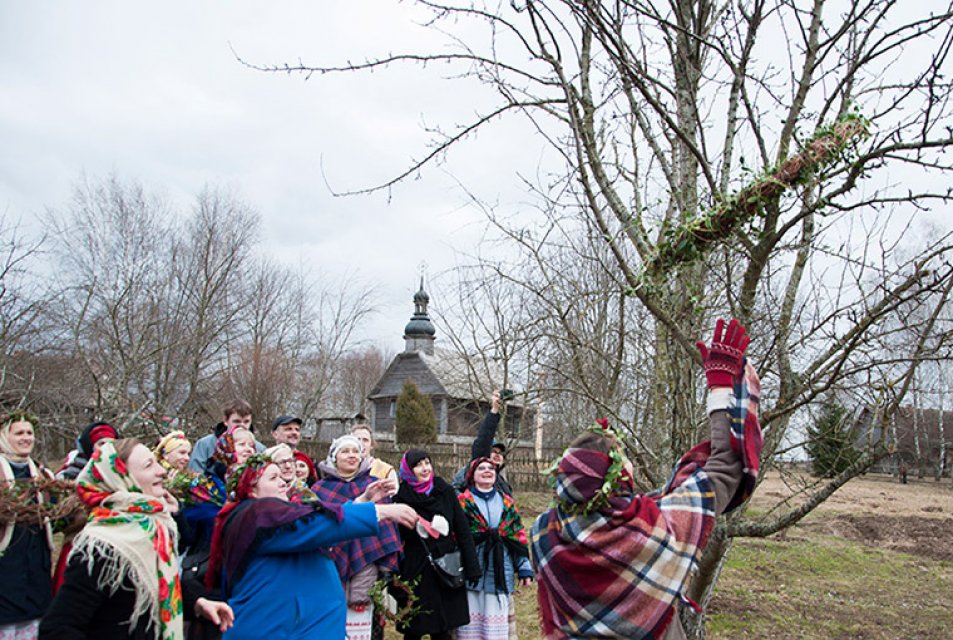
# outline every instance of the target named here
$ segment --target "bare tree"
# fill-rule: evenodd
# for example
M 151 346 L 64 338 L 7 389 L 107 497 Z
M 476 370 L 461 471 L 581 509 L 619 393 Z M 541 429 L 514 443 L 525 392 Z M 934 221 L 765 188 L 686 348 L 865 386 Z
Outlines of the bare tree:
M 953 41 L 952 6 L 916 7 L 891 0 L 859 2 L 759 0 L 737 4 L 682 0 L 667 2 L 419 2 L 432 11 L 432 26 L 449 35 L 447 50 L 401 53 L 338 66 L 283 65 L 272 70 L 309 73 L 358 72 L 405 64 L 449 63 L 457 79 L 488 88 L 496 104 L 445 129 L 433 126 L 434 147 L 390 181 L 361 191 L 387 188 L 439 158 L 469 135 L 508 114 L 521 114 L 566 168 L 561 192 L 538 189 L 547 199 L 579 213 L 578 234 L 594 226 L 614 259 L 614 276 L 651 316 L 652 350 L 643 417 L 662 435 L 645 454 L 664 468 L 680 445 L 695 439 L 700 423 L 697 361 L 692 341 L 721 313 L 740 317 L 755 338 L 751 355 L 765 375 L 764 417 L 769 455 L 778 449 L 794 417 L 824 393 L 844 383 L 886 423 L 900 405 L 925 354 L 949 336 L 936 332 L 938 314 L 928 313 L 919 339 L 901 351 L 879 352 L 904 304 L 934 302 L 940 315 L 948 303 L 950 240 L 943 235 L 909 260 L 893 251 L 895 227 L 876 230 L 878 212 L 885 221 L 951 201 L 948 186 L 951 102 L 948 58 Z M 705 605 L 732 535 L 764 535 L 795 522 L 870 461 L 867 455 L 849 473 L 815 489 L 803 504 L 759 524 L 735 522 L 718 530 L 688 595 Z M 688 613 L 685 621 L 701 636 L 701 622 Z M 856 381 L 867 376 L 866 393 Z

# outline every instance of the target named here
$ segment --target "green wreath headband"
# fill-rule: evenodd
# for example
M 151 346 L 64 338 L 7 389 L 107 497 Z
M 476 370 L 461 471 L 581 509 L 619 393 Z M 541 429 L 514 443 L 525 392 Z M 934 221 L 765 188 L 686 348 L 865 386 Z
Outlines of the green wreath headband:
M 587 514 L 600 509 L 608 505 L 610 497 L 618 492 L 620 482 L 626 474 L 625 465 L 625 459 L 619 446 L 612 446 L 605 455 L 609 458 L 610 463 L 601 486 L 589 500 L 582 502 L 554 499 L 553 504 L 559 506 L 561 510 L 573 514 Z M 622 442 L 620 436 L 608 426 L 608 419 L 601 418 L 585 430 L 605 437 L 616 443 Z M 549 482 L 555 493 L 557 486 L 557 478 L 559 466 L 562 460 L 573 447 L 567 447 L 546 471 L 549 476 Z

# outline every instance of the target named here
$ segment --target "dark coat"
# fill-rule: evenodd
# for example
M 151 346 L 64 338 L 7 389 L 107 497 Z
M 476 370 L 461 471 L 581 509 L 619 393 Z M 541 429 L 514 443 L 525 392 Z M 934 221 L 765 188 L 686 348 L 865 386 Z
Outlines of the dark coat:
M 51 580 L 51 554 L 45 529 L 41 526 L 30 524 L 16 524 L 14 528 L 9 545 L 0 556 L 0 575 L 3 581 L 3 587 L 0 591 L 0 625 L 5 625 L 24 622 L 40 618 L 46 611 L 52 599 Z M 11 464 L 15 479 L 29 479 L 29 469 L 26 464 L 21 465 Z
M 423 543 L 415 530 L 399 527 L 404 551 L 399 570 L 400 577 L 406 581 L 421 576 L 415 592 L 419 599 L 418 604 L 422 612 L 413 618 L 408 627 L 398 629 L 400 633 L 421 634 L 445 632 L 469 623 L 469 612 L 465 587 L 450 589 L 440 581 L 430 564 Z M 436 514 L 441 514 L 450 524 L 450 535 L 435 541 L 428 541 L 428 545 L 435 558 L 459 547 L 467 579 L 479 578 L 481 573 L 467 519 L 460 506 L 454 489 L 440 478 L 435 477 L 432 492 L 428 495 L 415 492 L 408 484 L 402 483 L 393 502 L 409 504 L 424 518 L 431 521 Z
M 133 584 L 127 579 L 112 595 L 97 586 L 101 581 L 104 564 L 97 559 L 88 571 L 85 559 L 74 557 L 69 560 L 65 573 L 65 581 L 40 625 L 39 636 L 42 640 L 78 640 L 83 639 L 108 640 L 155 640 L 158 630 L 155 624 L 147 630 L 147 621 L 141 618 L 130 628 L 129 620 L 135 604 L 135 594 Z M 182 582 L 183 607 L 187 618 L 191 617 L 197 599 L 203 595 L 202 586 L 189 579 Z

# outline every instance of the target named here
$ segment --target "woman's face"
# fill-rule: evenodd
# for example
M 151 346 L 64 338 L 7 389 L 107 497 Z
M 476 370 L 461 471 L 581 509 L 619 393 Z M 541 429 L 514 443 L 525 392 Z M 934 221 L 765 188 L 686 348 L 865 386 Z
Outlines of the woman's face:
M 29 456 L 32 452 L 35 442 L 33 426 L 29 421 L 17 421 L 10 426 L 8 440 L 14 453 L 19 456 Z
M 309 473 L 309 468 L 307 464 L 302 460 L 295 459 L 295 477 L 300 480 L 305 481 L 308 479 Z
M 268 465 L 251 492 L 252 497 L 257 498 L 277 498 L 288 501 L 289 484 L 282 478 L 280 468 L 276 464 L 272 463 Z
M 191 451 L 191 444 L 183 444 L 172 451 L 164 455 L 164 458 L 169 465 L 178 470 L 185 470 L 189 462 Z
M 283 451 L 276 453 L 272 461 L 279 469 L 282 478 L 285 482 L 290 483 L 295 479 L 295 460 L 293 454 L 282 448 Z
M 234 442 L 236 461 L 237 465 L 243 463 L 255 453 L 255 443 L 253 435 L 247 430 L 242 429 L 236 431 L 234 435 Z
M 496 467 L 490 462 L 482 462 L 476 467 L 474 474 L 474 483 L 482 490 L 488 490 L 493 487 L 496 481 L 497 475 Z
M 346 476 L 355 473 L 358 469 L 362 460 L 362 456 L 359 448 L 352 446 L 344 446 L 336 453 L 335 464 L 338 470 L 341 474 Z
M 166 471 L 156 460 L 152 452 L 142 444 L 138 444 L 131 452 L 126 463 L 129 472 L 138 487 L 147 495 L 158 498 L 163 498 L 165 493 L 164 480 L 166 476 Z
M 432 463 L 429 458 L 424 458 L 415 465 L 412 470 L 418 482 L 426 482 L 432 477 L 433 473 Z

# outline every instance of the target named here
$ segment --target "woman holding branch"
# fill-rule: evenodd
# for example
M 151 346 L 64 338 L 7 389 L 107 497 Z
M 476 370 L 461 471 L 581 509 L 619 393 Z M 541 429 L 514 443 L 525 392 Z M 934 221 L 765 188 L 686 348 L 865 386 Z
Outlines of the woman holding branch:
M 40 619 L 46 611 L 52 599 L 51 580 L 51 554 L 54 547 L 51 526 L 47 518 L 43 523 L 0 521 L 0 573 L 3 577 L 4 587 L 0 592 L 0 640 L 26 640 L 36 638 Z M 36 418 L 25 412 L 14 412 L 3 417 L 0 423 L 0 477 L 7 488 L 17 481 L 36 481 L 43 476 L 52 477 L 50 472 L 36 463 L 31 457 L 35 442 Z M 45 496 L 37 490 L 33 499 L 39 503 L 44 502 Z

